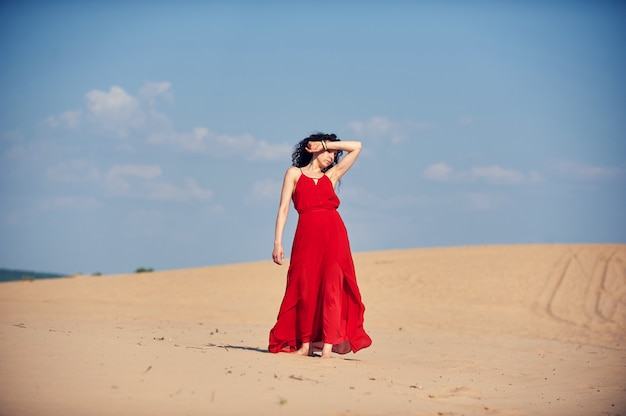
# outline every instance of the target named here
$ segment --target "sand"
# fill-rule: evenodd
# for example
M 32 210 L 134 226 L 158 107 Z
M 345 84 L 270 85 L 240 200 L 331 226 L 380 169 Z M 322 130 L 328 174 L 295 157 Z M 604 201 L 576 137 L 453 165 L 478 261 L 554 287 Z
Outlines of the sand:
M 364 326 L 373 339 L 373 346 L 356 354 L 338 355 L 329 360 L 266 352 L 268 332 L 273 325 L 283 293 L 287 267 L 264 262 L 127 275 L 87 276 L 0 284 L 0 416 L 145 415 L 487 415 L 626 415 L 626 245 L 554 245 L 487 246 L 420 249 L 357 253 L 354 260 L 366 310 Z

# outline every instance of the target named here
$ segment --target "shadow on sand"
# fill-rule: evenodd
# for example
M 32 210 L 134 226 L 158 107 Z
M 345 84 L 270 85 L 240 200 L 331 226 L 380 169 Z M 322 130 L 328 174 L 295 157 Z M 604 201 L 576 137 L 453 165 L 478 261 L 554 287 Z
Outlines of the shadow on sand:
M 216 344 L 212 343 L 208 343 L 204 345 L 208 347 L 218 348 L 222 348 L 228 351 L 229 349 L 238 350 L 252 351 L 260 353 L 268 353 L 270 352 L 266 349 L 256 347 L 252 347 L 243 345 L 218 344 Z
M 193 347 L 187 346 L 186 348 L 202 349 L 206 349 L 205 347 L 213 348 L 221 348 L 227 351 L 231 349 L 236 350 L 251 351 L 266 354 L 270 353 L 267 349 L 242 345 L 220 344 L 208 343 L 203 345 L 204 347 Z M 353 358 L 348 358 L 340 354 L 336 354 L 334 357 L 346 361 L 360 361 L 359 359 Z M 313 353 L 312 357 L 319 358 L 321 355 Z

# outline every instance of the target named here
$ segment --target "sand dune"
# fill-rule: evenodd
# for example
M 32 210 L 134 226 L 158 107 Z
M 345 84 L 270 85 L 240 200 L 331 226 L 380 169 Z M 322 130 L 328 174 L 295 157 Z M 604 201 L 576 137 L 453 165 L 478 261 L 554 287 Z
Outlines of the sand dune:
M 128 275 L 90 276 L 0 284 L 0 416 L 29 415 L 237 415 L 241 414 L 392 415 L 626 415 L 626 245 L 521 245 L 415 249 L 355 254 L 355 264 L 366 310 L 365 326 L 374 343 L 370 349 L 329 360 L 266 353 L 268 331 L 274 323 L 284 288 L 286 267 L 264 262 Z

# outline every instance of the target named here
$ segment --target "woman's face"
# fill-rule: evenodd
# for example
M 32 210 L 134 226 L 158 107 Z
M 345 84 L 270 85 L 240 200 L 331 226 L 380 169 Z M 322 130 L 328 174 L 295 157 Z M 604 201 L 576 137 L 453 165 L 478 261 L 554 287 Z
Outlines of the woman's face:
M 322 166 L 322 168 L 325 168 L 331 165 L 334 161 L 336 154 L 336 150 L 328 150 L 326 151 L 321 151 L 317 158 L 319 162 Z

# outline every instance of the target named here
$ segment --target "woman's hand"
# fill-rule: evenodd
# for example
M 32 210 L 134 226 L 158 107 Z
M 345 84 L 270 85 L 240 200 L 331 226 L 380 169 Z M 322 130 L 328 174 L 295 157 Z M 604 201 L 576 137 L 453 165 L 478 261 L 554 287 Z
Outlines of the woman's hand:
M 324 148 L 321 141 L 310 141 L 307 143 L 306 150 L 307 152 L 312 153 L 318 152 L 324 150 Z
M 277 265 L 282 265 L 284 258 L 284 251 L 282 245 L 283 244 L 276 243 L 275 242 L 273 251 L 272 256 L 274 263 L 279 264 Z

